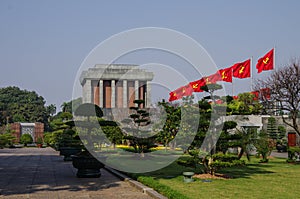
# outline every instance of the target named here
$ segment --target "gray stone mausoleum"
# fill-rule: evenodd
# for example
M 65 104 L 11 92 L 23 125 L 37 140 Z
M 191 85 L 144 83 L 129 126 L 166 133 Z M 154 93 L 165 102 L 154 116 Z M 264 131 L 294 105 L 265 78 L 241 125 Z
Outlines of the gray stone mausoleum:
M 80 81 L 83 90 L 82 95 L 83 103 L 93 103 L 104 109 L 123 108 L 128 108 L 135 105 L 133 102 L 134 100 L 139 99 L 145 100 L 145 108 L 150 107 L 151 101 L 151 87 L 150 83 L 154 76 L 152 72 L 149 72 L 144 69 L 141 69 L 136 65 L 114 64 L 110 65 L 100 64 L 96 64 L 94 67 L 82 72 L 80 79 Z

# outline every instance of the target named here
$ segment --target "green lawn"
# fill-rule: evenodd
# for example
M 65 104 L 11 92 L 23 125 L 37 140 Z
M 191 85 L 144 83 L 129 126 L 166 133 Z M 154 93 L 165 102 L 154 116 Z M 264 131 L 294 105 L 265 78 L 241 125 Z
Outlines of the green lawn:
M 153 172 L 145 174 L 133 175 L 140 181 L 147 185 L 152 187 L 165 195 L 169 198 L 227 198 L 284 198 L 300 198 L 300 165 L 288 164 L 285 159 L 276 158 L 270 159 L 269 163 L 263 164 L 258 163 L 259 159 L 253 157 L 246 167 L 231 168 L 227 168 L 220 171 L 219 173 L 227 174 L 233 177 L 233 179 L 214 179 L 210 182 L 204 182 L 199 179 L 191 183 L 184 183 L 181 173 L 184 171 L 192 171 L 192 169 L 185 168 L 174 163 L 163 169 Z

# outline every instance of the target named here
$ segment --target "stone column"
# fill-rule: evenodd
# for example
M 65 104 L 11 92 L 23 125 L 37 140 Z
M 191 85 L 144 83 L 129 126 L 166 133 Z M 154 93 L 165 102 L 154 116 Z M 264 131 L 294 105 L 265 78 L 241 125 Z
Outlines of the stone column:
M 123 80 L 123 108 L 127 108 L 128 99 L 127 98 L 127 80 Z
M 135 100 L 138 100 L 139 98 L 139 81 L 137 80 L 136 79 L 134 83 L 135 93 Z M 137 106 L 137 104 L 134 105 Z
M 90 79 L 86 79 L 84 84 L 83 87 L 83 103 L 92 103 L 92 92 L 91 81 Z
M 104 99 L 103 94 L 103 80 L 100 80 L 99 83 L 99 104 L 100 108 L 103 108 L 103 103 Z
M 92 81 L 93 96 L 93 103 L 99 106 L 99 82 L 97 81 Z
M 115 108 L 115 96 L 116 98 L 115 89 L 115 80 L 111 80 L 111 108 Z
M 147 81 L 146 84 L 146 108 L 150 108 L 151 102 L 151 86 L 150 81 Z

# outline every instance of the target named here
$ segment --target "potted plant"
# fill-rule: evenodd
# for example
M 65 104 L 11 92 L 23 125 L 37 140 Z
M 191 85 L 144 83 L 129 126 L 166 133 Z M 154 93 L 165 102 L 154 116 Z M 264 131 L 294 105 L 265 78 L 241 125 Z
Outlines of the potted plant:
M 93 144 L 89 142 L 91 142 L 92 138 L 92 132 L 99 127 L 98 119 L 102 117 L 103 113 L 100 107 L 94 104 L 87 103 L 81 105 L 77 108 L 75 112 L 75 116 L 79 116 L 80 120 L 75 121 L 77 129 L 80 135 L 81 131 L 81 138 L 83 138 L 82 142 L 84 142 L 91 146 Z M 104 167 L 106 158 L 105 156 L 96 158 L 84 147 L 83 151 L 71 156 L 73 166 L 78 169 L 76 176 L 80 178 L 89 177 L 100 177 L 101 175 L 100 169 Z M 95 117 L 96 119 L 95 121 L 91 121 L 91 117 Z
M 40 137 L 38 137 L 36 143 L 38 148 L 42 148 L 43 143 L 43 139 Z
M 100 158 L 100 161 L 92 155 L 89 151 L 85 149 L 81 152 L 75 155 L 72 155 L 72 163 L 75 168 L 78 169 L 77 172 L 77 177 L 81 178 L 85 178 L 89 177 L 93 178 L 94 177 L 100 177 L 101 175 L 101 171 L 99 170 L 105 166 L 105 164 L 104 163 L 106 159 L 104 156 Z
M 82 151 L 82 143 L 79 137 L 74 130 L 70 129 L 66 129 L 68 130 L 64 130 L 60 137 L 59 146 L 60 155 L 64 156 L 64 161 L 70 161 L 72 160 L 71 155 L 74 155 Z

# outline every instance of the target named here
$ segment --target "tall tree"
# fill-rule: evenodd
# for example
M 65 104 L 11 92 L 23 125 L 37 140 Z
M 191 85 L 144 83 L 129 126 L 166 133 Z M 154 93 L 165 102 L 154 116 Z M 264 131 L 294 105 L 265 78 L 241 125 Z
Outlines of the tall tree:
M 267 129 L 267 133 L 268 137 L 275 141 L 277 141 L 279 138 L 278 129 L 277 125 L 276 120 L 274 117 L 270 117 L 269 119 L 268 117 Z
M 140 157 L 145 157 L 144 153 L 148 151 L 151 148 L 155 146 L 156 134 L 155 136 L 149 127 L 151 123 L 150 115 L 147 109 L 140 108 L 143 103 L 144 105 L 145 101 L 143 100 L 134 100 L 134 103 L 138 106 L 130 107 L 131 111 L 132 109 L 132 114 L 130 114 L 128 119 L 121 120 L 124 126 L 123 129 L 122 127 L 124 134 L 124 139 L 128 140 L 130 144 L 134 149 L 134 151 L 140 155 Z
M 284 123 L 294 129 L 296 133 L 300 136 L 300 128 L 298 124 L 299 120 L 300 100 L 300 62 L 297 60 L 293 60 L 291 63 L 273 72 L 267 80 L 262 80 L 256 83 L 256 88 L 270 88 L 271 92 L 271 100 L 263 99 L 264 104 L 270 106 L 267 106 L 269 109 L 274 110 L 277 103 L 279 105 L 279 109 L 284 112 L 289 114 L 289 118 L 282 117 Z
M 63 102 L 63 104 L 61 106 L 62 112 L 68 112 L 72 113 L 72 109 L 74 113 L 74 109 L 75 111 L 82 103 L 82 99 L 81 97 L 76 99 L 75 99 L 68 102 Z
M 47 118 L 48 116 L 45 104 L 45 101 L 43 97 L 38 95 L 36 92 L 32 91 L 22 90 L 17 87 L 6 87 L 4 88 L 0 88 L 0 125 L 2 125 L 11 122 L 42 122 L 47 123 Z

